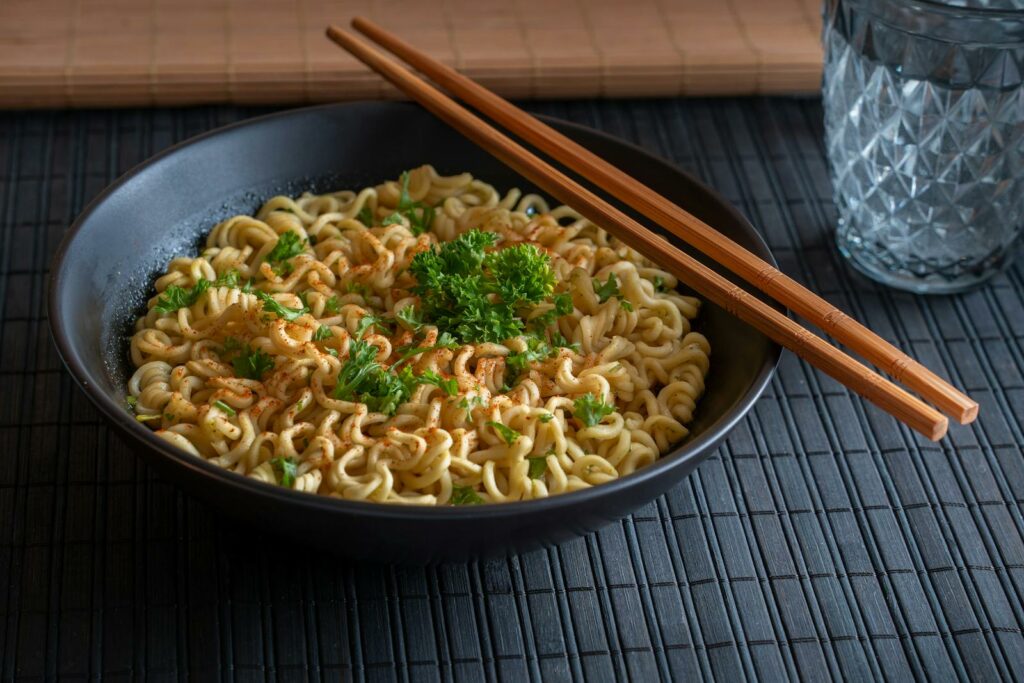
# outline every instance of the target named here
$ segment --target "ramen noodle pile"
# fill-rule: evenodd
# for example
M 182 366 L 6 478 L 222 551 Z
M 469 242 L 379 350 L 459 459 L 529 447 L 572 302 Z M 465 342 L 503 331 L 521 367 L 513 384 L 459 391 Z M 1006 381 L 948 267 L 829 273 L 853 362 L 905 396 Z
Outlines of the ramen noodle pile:
M 443 177 L 428 165 L 372 188 L 269 199 L 254 216 L 236 216 L 214 226 L 199 257 L 172 260 L 131 339 L 130 409 L 160 437 L 189 453 L 244 476 L 291 489 L 354 500 L 425 505 L 461 505 L 529 500 L 603 484 L 647 465 L 685 438 L 709 368 L 709 341 L 690 329 L 700 301 L 675 291 L 675 279 L 565 206 L 550 208 L 542 197 L 513 190 L 503 194 L 467 173 Z

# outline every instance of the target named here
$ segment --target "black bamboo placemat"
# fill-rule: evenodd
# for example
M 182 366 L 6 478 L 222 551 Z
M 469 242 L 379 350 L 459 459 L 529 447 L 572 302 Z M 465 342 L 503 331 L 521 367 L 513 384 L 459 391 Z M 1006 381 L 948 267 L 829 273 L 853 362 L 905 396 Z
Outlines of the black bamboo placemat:
M 43 301 L 48 264 L 62 232 L 85 203 L 121 172 L 177 140 L 257 112 L 241 109 L 0 114 L 0 676 L 5 680 L 128 678 L 431 680 L 637 680 L 709 678 L 725 680 L 929 678 L 934 680 L 1024 678 L 1024 517 L 1024 269 L 1019 265 L 980 291 L 965 296 L 924 299 L 883 289 L 854 276 L 839 260 L 829 237 L 834 216 L 823 156 L 820 107 L 814 101 L 755 99 L 530 105 L 535 108 L 629 138 L 705 178 L 761 227 L 784 269 L 968 389 L 982 404 L 981 420 L 936 445 L 923 441 L 819 374 L 786 356 L 770 390 L 714 457 L 669 494 L 595 536 L 503 561 L 425 569 L 367 567 L 311 555 L 281 540 L 235 528 L 152 475 L 106 428 L 62 368 L 49 339 Z

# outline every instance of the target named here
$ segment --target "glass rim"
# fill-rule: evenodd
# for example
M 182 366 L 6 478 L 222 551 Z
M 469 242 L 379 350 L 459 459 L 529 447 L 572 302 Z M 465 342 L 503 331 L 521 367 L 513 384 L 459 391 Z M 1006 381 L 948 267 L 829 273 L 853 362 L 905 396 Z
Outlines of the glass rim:
M 948 15 L 970 15 L 974 18 L 987 19 L 1013 18 L 1020 20 L 1024 15 L 1021 10 L 992 8 L 988 7 L 968 7 L 953 5 L 937 0 L 895 0 L 894 4 L 924 12 Z

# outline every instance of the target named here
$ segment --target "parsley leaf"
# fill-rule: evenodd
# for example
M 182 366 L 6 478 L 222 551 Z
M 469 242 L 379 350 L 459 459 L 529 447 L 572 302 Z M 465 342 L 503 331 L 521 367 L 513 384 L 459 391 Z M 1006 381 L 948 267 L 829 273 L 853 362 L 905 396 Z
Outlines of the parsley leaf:
M 538 479 L 544 476 L 547 469 L 547 463 L 546 456 L 540 456 L 528 458 L 529 466 L 528 474 L 531 479 Z
M 615 406 L 604 402 L 601 398 L 589 393 L 577 398 L 574 402 L 574 409 L 573 414 L 578 419 L 587 427 L 592 427 L 600 423 L 603 418 L 611 413 L 615 412 Z
M 402 223 L 403 216 L 408 222 L 412 233 L 417 236 L 429 230 L 433 221 L 435 213 L 434 207 L 425 205 L 421 202 L 414 202 L 408 192 L 409 172 L 403 172 L 400 179 L 401 189 L 396 211 L 384 219 L 380 225 L 385 226 Z
M 544 330 L 552 323 L 562 316 L 572 313 L 574 309 L 571 294 L 567 293 L 557 293 L 552 298 L 553 308 L 540 315 L 533 317 L 530 322 L 534 330 Z
M 514 444 L 521 435 L 519 432 L 499 422 L 493 421 L 487 421 L 485 424 L 494 428 L 501 438 L 510 446 Z
M 340 303 L 337 295 L 334 295 L 325 302 L 325 309 L 332 313 L 336 313 L 340 312 Z
M 423 323 L 419 315 L 413 306 L 407 306 L 397 311 L 396 316 L 398 320 L 405 324 L 405 327 L 413 331 L 418 331 L 423 327 Z
M 241 354 L 236 357 L 232 360 L 233 367 L 237 376 L 253 380 L 261 380 L 264 374 L 273 369 L 275 364 L 273 358 L 268 354 L 259 349 L 253 349 L 247 345 L 241 348 Z
M 621 296 L 617 279 L 614 273 L 609 273 L 608 279 L 605 283 L 601 283 L 599 279 L 593 279 L 593 285 L 595 293 L 598 297 L 600 303 L 606 302 L 610 297 L 614 296 L 618 297 Z
M 509 369 L 511 378 L 518 378 L 522 373 L 526 371 L 533 362 L 539 361 L 549 357 L 554 353 L 553 349 L 541 338 L 532 336 L 527 338 L 527 349 L 521 352 L 513 352 L 506 357 L 506 367 Z
M 295 482 L 297 471 L 297 464 L 294 458 L 290 457 L 286 458 L 282 457 L 277 457 L 270 461 L 273 468 L 278 477 L 280 485 L 287 488 L 291 488 Z
M 484 503 L 484 501 L 474 489 L 468 486 L 453 484 L 452 492 L 449 501 L 452 505 L 475 505 Z
M 238 270 L 232 269 L 221 275 L 214 281 L 213 286 L 218 287 L 222 286 L 232 288 L 238 288 L 239 286 L 241 276 Z
M 388 320 L 380 316 L 373 314 L 366 314 L 360 320 L 355 335 L 356 339 L 361 339 L 370 327 L 376 327 L 378 331 L 386 334 L 390 333 L 390 326 Z
M 314 333 L 312 337 L 313 341 L 321 341 L 325 340 L 334 336 L 332 330 L 328 326 L 324 325 L 320 325 Z
M 408 400 L 415 386 L 419 383 L 408 366 L 396 373 L 384 368 L 376 361 L 377 347 L 361 340 L 355 340 L 350 343 L 348 359 L 342 367 L 332 394 L 337 399 L 362 402 L 372 411 L 390 415 L 394 413 L 400 405 Z
M 171 313 L 181 308 L 192 306 L 210 286 L 212 282 L 201 277 L 193 288 L 185 288 L 175 285 L 171 285 L 166 288 L 159 298 L 155 308 L 160 313 Z
M 440 388 L 449 396 L 454 396 L 458 391 L 458 384 L 456 378 L 451 378 L 445 379 L 432 370 L 427 370 L 418 376 L 419 382 L 436 386 Z
M 554 415 L 551 413 L 545 413 L 539 417 L 540 423 L 549 423 L 554 419 Z
M 486 401 L 480 395 L 476 395 L 468 398 L 464 397 L 458 404 L 459 407 L 467 410 L 471 410 L 476 407 L 483 407 L 487 405 Z
M 278 239 L 274 247 L 267 255 L 265 260 L 273 266 L 279 266 L 291 258 L 300 254 L 305 250 L 305 246 L 306 240 L 302 238 L 296 233 L 289 230 L 279 235 Z
M 374 222 L 373 214 L 369 206 L 364 204 L 356 216 L 356 219 L 368 228 L 373 226 L 373 220 Z
M 569 343 L 567 339 L 562 335 L 560 331 L 555 331 L 551 336 L 551 345 L 554 347 L 563 348 L 567 348 L 579 354 L 581 348 L 579 343 Z
M 309 312 L 308 308 L 304 306 L 302 308 L 296 309 L 284 306 L 274 299 L 269 293 L 260 291 L 255 294 L 263 301 L 263 309 L 268 312 L 273 313 L 279 317 L 290 322 L 295 320 L 302 315 Z
M 231 406 L 220 400 L 216 400 L 212 405 L 218 408 L 225 413 L 230 417 L 236 416 L 236 412 Z
M 659 275 L 655 275 L 652 281 L 655 291 L 660 293 L 666 291 L 666 287 L 665 282 L 663 277 Z

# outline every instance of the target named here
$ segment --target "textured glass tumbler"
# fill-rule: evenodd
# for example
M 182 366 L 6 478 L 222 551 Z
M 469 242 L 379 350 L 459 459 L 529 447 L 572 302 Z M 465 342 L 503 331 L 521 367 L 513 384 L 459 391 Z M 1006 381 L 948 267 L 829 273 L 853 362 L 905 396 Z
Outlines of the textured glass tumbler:
M 823 90 L 827 152 L 839 216 L 837 239 L 839 249 L 859 271 L 887 285 L 922 293 L 950 293 L 966 290 L 990 278 L 1010 262 L 1024 227 L 1024 17 L 1024 0 L 960 0 L 956 4 L 911 0 L 826 0 L 824 37 L 826 56 Z

